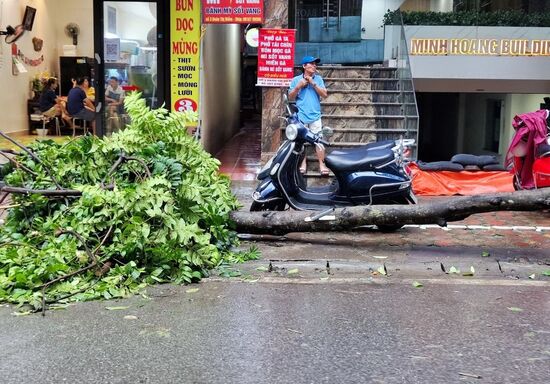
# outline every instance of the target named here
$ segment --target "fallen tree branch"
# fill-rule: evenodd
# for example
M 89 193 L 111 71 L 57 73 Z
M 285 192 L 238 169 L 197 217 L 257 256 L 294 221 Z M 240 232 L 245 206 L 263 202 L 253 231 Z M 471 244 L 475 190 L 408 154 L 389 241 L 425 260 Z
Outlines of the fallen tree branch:
M 28 195 L 29 194 L 39 194 L 45 196 L 59 196 L 63 197 L 72 196 L 81 196 L 82 192 L 77 190 L 65 189 L 59 189 L 55 190 L 51 189 L 42 190 L 32 189 L 21 187 L 16 187 L 5 185 L 0 185 L 0 191 L 9 193 L 24 194 Z
M 437 224 L 441 226 L 446 226 L 447 222 L 462 220 L 472 214 L 499 211 L 528 211 L 550 209 L 550 188 L 535 190 L 473 196 L 455 197 L 433 201 L 416 205 L 383 205 L 359 206 L 337 209 L 319 220 L 309 222 L 309 218 L 319 212 L 311 211 L 274 211 L 254 212 L 236 211 L 231 213 L 230 217 L 236 224 L 236 231 L 242 233 L 267 234 L 277 235 L 292 232 L 307 232 L 342 231 L 365 225 L 384 225 L 388 226 L 412 224 Z
M 15 140 L 5 134 L 1 131 L 0 132 L 0 136 L 1 136 L 12 143 L 20 148 L 24 151 L 34 160 L 39 163 L 43 165 L 45 171 L 54 183 L 55 184 L 57 188 L 62 189 L 61 185 L 59 184 L 57 180 L 53 175 L 48 167 L 29 149 Z
M 0 155 L 1 155 L 7 159 L 9 161 L 14 164 L 15 167 L 19 168 L 28 173 L 36 177 L 37 175 L 37 173 L 36 173 L 30 169 L 20 163 L 12 157 L 5 155 L 7 154 L 3 151 L 0 151 Z

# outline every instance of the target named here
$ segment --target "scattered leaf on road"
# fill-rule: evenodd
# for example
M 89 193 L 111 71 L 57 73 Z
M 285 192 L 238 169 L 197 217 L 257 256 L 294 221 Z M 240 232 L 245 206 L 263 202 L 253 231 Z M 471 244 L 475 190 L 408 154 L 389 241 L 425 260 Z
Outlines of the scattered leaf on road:
M 531 279 L 535 279 L 536 277 L 536 275 L 534 274 L 532 274 L 528 276 L 530 280 Z
M 199 291 L 199 288 L 189 288 L 191 289 L 187 289 L 186 292 L 187 293 L 194 293 Z
M 507 309 L 513 312 L 522 312 L 523 310 L 523 309 L 516 307 L 507 307 Z
M 263 266 L 259 266 L 261 267 L 256 268 L 257 271 L 266 272 L 268 271 L 268 267 Z
M 23 311 L 21 312 L 13 312 L 12 315 L 17 316 L 25 316 L 31 314 L 31 311 Z
M 451 274 L 456 273 L 454 274 L 459 274 L 460 272 L 461 271 L 456 268 L 457 267 L 451 266 L 448 273 Z
M 105 307 L 106 310 L 124 310 L 129 308 L 129 306 L 108 306 L 110 307 Z
M 550 270 L 545 270 L 545 271 L 541 273 L 546 276 L 550 276 Z
M 482 251 L 481 256 L 484 257 L 489 257 L 490 255 L 490 253 L 486 251 Z
M 423 284 L 417 281 L 415 281 L 411 284 L 413 284 L 413 287 L 418 288 L 423 287 Z
M 287 274 L 290 275 L 296 274 L 300 271 L 296 268 L 288 270 Z
M 384 267 L 385 266 L 380 266 L 377 270 L 377 272 L 381 274 L 382 275 L 387 275 L 387 273 Z
M 388 257 L 386 256 L 372 256 L 373 258 L 380 259 L 385 259 Z
M 475 270 L 473 266 L 471 266 L 470 269 L 470 271 L 466 272 L 463 273 L 463 276 L 474 276 L 475 272 Z
M 137 318 L 137 316 L 133 315 L 128 315 L 124 316 L 124 319 L 129 320 L 136 320 Z

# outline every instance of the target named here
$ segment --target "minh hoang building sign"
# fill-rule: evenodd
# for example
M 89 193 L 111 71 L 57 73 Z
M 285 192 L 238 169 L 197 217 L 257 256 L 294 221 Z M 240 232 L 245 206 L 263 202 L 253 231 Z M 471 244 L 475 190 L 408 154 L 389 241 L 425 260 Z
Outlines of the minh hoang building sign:
M 550 56 L 550 40 L 508 39 L 477 39 L 437 38 L 412 38 L 410 41 L 410 55 L 417 55 L 438 56 L 445 55 L 481 55 L 504 56 Z

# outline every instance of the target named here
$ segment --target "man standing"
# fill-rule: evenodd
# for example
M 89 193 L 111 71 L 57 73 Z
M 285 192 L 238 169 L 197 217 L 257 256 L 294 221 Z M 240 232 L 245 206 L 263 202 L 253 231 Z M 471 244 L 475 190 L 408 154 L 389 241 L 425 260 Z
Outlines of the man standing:
M 92 101 L 88 98 L 85 90 L 89 87 L 89 83 L 87 78 L 80 78 L 76 80 L 76 85 L 69 92 L 67 98 L 67 103 L 66 108 L 71 117 L 81 119 L 89 122 L 93 132 L 95 135 L 95 107 Z
M 318 133 L 322 130 L 321 113 L 321 107 L 320 102 L 321 98 L 326 98 L 328 94 L 321 76 L 316 71 L 320 59 L 312 56 L 305 56 L 301 62 L 303 69 L 303 73 L 293 78 L 290 84 L 289 91 L 289 97 L 292 99 L 296 98 L 296 104 L 298 108 L 298 118 L 304 125 L 314 133 Z M 321 175 L 328 176 L 329 170 L 324 163 L 325 151 L 323 145 L 317 144 L 316 151 Z M 300 168 L 300 172 L 305 174 L 307 165 L 305 156 Z

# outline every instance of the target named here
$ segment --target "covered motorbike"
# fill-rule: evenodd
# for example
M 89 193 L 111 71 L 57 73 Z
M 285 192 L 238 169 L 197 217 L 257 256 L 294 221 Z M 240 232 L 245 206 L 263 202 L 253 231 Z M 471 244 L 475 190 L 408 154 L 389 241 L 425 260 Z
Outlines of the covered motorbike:
M 513 166 L 514 178 L 514 188 L 517 190 L 550 187 L 550 118 L 548 109 L 543 109 L 536 111 L 515 116 L 512 124 L 515 130 L 515 134 L 509 147 L 506 158 L 506 166 Z

